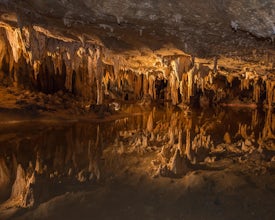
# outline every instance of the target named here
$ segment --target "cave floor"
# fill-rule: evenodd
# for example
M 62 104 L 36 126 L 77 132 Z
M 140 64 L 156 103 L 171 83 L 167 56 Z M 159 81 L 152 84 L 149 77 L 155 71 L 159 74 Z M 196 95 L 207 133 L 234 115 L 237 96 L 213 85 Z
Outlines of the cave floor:
M 263 175 L 257 177 L 245 176 L 228 170 L 220 172 L 192 172 L 181 179 L 170 179 L 164 178 L 152 179 L 144 174 L 131 180 L 127 179 L 115 180 L 107 183 L 103 182 L 95 186 L 74 185 L 74 187 L 79 189 L 74 192 L 67 192 L 51 199 L 41 204 L 34 209 L 18 211 L 11 219 L 273 219 L 275 214 L 274 211 L 274 204 L 275 200 L 274 195 L 274 175 Z
M 91 103 L 80 98 L 78 98 L 68 93 L 60 92 L 53 94 L 49 94 L 33 92 L 29 90 L 25 90 L 21 88 L 7 87 L 0 86 L 0 113 L 1 123 L 12 124 L 26 122 L 33 122 L 37 121 L 44 122 L 56 122 L 61 120 L 62 122 L 91 121 L 108 121 L 127 116 L 126 112 L 121 114 L 120 112 L 112 111 L 104 106 L 106 108 L 100 109 L 91 109 Z

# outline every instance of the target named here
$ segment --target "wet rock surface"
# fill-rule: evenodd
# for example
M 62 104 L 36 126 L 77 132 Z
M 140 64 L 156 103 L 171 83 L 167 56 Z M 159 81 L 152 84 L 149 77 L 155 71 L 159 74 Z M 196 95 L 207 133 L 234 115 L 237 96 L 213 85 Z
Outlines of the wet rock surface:
M 26 124 L 23 131 L 21 126 L 1 124 L 0 147 L 2 177 L 6 176 L 4 183 L 9 189 L 10 194 L 9 199 L 1 204 L 0 213 L 1 217 L 14 219 L 45 218 L 58 219 L 62 215 L 69 219 L 75 219 L 78 212 L 83 218 L 109 219 L 114 218 L 124 219 L 135 218 L 155 218 L 164 219 L 193 218 L 218 219 L 222 216 L 226 219 L 238 218 L 249 219 L 271 219 L 275 214 L 273 209 L 275 188 L 274 181 L 275 176 L 274 160 L 275 154 L 274 137 L 273 112 L 262 113 L 257 110 L 231 109 L 209 110 L 193 110 L 191 115 L 170 105 L 160 108 L 137 105 L 126 105 L 121 108 L 131 116 L 113 121 L 97 123 L 51 124 Z M 199 212 L 194 212 L 194 207 L 200 208 Z M 232 121 L 233 117 L 239 117 L 238 121 Z M 108 214 L 103 210 L 109 209 Z
M 47 120 L 62 119 L 60 118 L 71 120 L 78 120 L 80 117 L 94 119 L 98 118 L 104 119 L 102 118 L 118 115 L 120 111 L 120 103 L 114 102 L 107 104 L 98 105 L 89 100 L 86 100 L 80 97 L 77 97 L 67 92 L 59 91 L 53 94 L 38 93 L 34 91 L 18 89 L 19 88 L 9 87 L 11 88 L 0 87 L 0 90 L 2 94 L 0 98 L 0 113 L 2 118 L 2 122 L 7 122 L 8 124 L 10 120 L 18 119 L 18 121 L 27 120 L 33 120 L 40 119 L 44 117 Z

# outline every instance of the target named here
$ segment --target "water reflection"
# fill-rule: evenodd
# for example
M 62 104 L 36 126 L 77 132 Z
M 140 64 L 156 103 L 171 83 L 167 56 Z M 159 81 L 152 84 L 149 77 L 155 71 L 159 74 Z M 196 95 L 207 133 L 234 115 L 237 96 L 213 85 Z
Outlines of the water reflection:
M 110 122 L 94 123 L 50 124 L 28 123 L 10 126 L 6 125 L 1 125 L 0 146 L 0 200 L 6 207 L 13 206 L 29 207 L 42 202 L 54 196 L 68 191 L 72 191 L 79 187 L 79 183 L 86 184 L 96 183 L 109 180 L 118 176 L 126 176 L 132 173 L 146 173 L 154 177 L 160 176 L 181 177 L 191 170 L 220 168 L 224 167 L 223 160 L 229 158 L 238 163 L 246 161 L 256 161 L 253 167 L 265 167 L 259 172 L 267 172 L 269 162 L 275 159 L 274 155 L 275 149 L 274 143 L 275 137 L 275 113 L 271 110 L 264 112 L 256 110 L 248 110 L 216 109 L 204 111 L 194 110 L 190 113 L 173 107 L 167 107 L 148 109 L 137 106 L 126 106 L 124 110 L 133 116 Z M 259 161 L 264 162 L 259 165 Z

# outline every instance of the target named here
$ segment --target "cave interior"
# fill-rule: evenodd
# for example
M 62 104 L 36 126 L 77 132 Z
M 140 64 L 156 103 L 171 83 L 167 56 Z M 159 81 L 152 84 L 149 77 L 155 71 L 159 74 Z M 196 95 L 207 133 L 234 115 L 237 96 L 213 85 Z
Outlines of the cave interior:
M 249 0 L 245 1 L 223 0 L 154 0 L 81 0 L 77 1 L 69 0 L 0 0 L 0 219 L 61 219 L 75 219 L 81 216 L 85 219 L 93 216 L 98 219 L 221 219 L 273 219 L 275 215 L 273 207 L 275 200 L 275 6 L 274 0 Z M 133 191 L 144 191 L 136 196 Z M 111 211 L 106 213 L 106 206 Z

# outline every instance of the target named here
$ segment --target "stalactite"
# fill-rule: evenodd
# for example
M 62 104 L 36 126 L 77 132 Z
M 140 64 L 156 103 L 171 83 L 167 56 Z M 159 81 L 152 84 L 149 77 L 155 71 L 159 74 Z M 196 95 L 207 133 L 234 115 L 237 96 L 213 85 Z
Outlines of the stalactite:
M 6 33 L 7 39 L 11 47 L 13 58 L 16 64 L 17 62 L 18 64 L 19 59 L 22 54 L 22 48 L 23 46 L 21 42 L 21 35 L 20 28 L 17 28 L 13 30 L 11 29 L 6 29 Z
M 142 76 L 139 74 L 137 74 L 135 78 L 136 79 L 134 85 L 135 85 L 134 88 L 135 99 L 139 99 L 141 98 L 142 82 Z
M 172 102 L 173 105 L 177 105 L 179 103 L 178 94 L 179 82 L 174 74 L 171 74 L 170 77 L 169 82 L 170 80 L 170 86 L 171 92 L 170 90 Z
M 267 104 L 268 108 L 272 108 L 273 103 L 275 103 L 275 81 L 268 80 L 264 83 L 266 83 L 266 96 Z
M 245 71 L 245 78 L 241 79 L 241 90 L 249 90 L 250 85 L 250 81 L 253 79 L 254 79 L 255 76 L 253 75 L 255 74 L 249 71 Z
M 150 95 L 152 99 L 156 99 L 156 95 L 155 82 L 156 79 L 154 75 L 150 75 L 149 78 L 149 95 Z
M 190 102 L 190 98 L 188 92 L 188 75 L 187 73 L 182 75 L 182 80 L 180 81 L 180 85 L 179 85 L 181 97 L 183 103 L 188 103 Z
M 148 79 L 146 75 L 143 75 L 143 95 L 147 95 L 149 91 L 149 84 Z
M 254 80 L 253 87 L 253 100 L 257 103 L 259 103 L 260 99 L 260 95 L 261 89 L 260 85 L 259 85 L 257 80 Z
M 107 96 L 109 94 L 108 89 L 108 84 L 111 79 L 111 76 L 109 72 L 107 71 L 105 71 L 105 75 L 103 76 L 102 81 L 104 85 L 104 92 Z
M 5 33 L 4 29 L 0 28 L 0 70 L 2 70 L 3 66 L 3 62 L 6 61 L 7 53 L 8 55 L 8 50 L 6 42 L 6 31 Z
M 120 57 L 118 56 L 119 57 L 115 57 L 114 60 L 114 73 L 115 77 L 118 77 L 119 76 L 120 68 Z
M 152 66 L 143 65 L 144 56 L 140 54 L 136 55 L 139 58 L 131 60 L 129 55 L 121 54 L 116 54 L 102 45 L 100 46 L 84 40 L 82 36 L 79 40 L 71 39 L 64 36 L 59 36 L 44 28 L 35 25 L 31 26 L 21 26 L 17 28 L 6 27 L 1 30 L 1 41 L 6 44 L 0 43 L 0 68 L 5 59 L 9 69 L 10 79 L 15 86 L 20 85 L 27 81 L 32 81 L 34 87 L 48 93 L 54 93 L 61 89 L 65 89 L 88 100 L 101 104 L 103 103 L 104 94 L 110 94 L 109 88 L 112 88 L 112 97 L 117 98 L 126 98 L 132 100 L 140 99 L 142 95 L 150 95 L 152 99 L 158 99 L 155 83 L 157 79 L 164 79 L 168 81 L 164 98 L 172 100 L 173 105 L 179 104 L 180 100 L 184 103 L 190 103 L 192 98 L 197 99 L 197 95 L 203 97 L 208 96 L 210 92 L 214 93 L 215 103 L 233 96 L 227 88 L 228 84 L 218 85 L 218 76 L 223 76 L 231 86 L 232 90 L 236 90 L 233 85 L 236 78 L 240 79 L 240 89 L 245 91 L 241 94 L 248 98 L 252 98 L 257 104 L 261 104 L 263 100 L 260 100 L 263 93 L 264 83 L 266 90 L 266 101 L 264 102 L 268 108 L 272 108 L 275 102 L 275 85 L 272 73 L 260 74 L 256 74 L 256 68 L 244 68 L 237 73 L 230 73 L 217 66 L 217 56 L 214 60 L 211 65 L 200 61 L 195 62 L 194 58 L 186 55 L 157 55 L 153 53 L 154 61 Z M 107 64 L 112 67 L 112 71 L 106 69 Z M 65 82 L 63 82 L 63 75 L 65 75 Z M 234 92 L 234 94 L 240 94 L 240 92 Z M 58 82 L 62 81 L 63 85 Z M 26 74 L 21 72 L 29 72 Z M 210 97 L 206 98 L 210 101 Z M 204 96 L 201 96 L 201 91 Z
M 96 79 L 97 89 L 97 104 L 99 105 L 103 103 L 103 97 L 102 84 L 103 70 L 103 66 L 101 58 L 101 52 L 99 48 L 96 51 L 96 55 L 95 55 L 97 63 Z
M 66 68 L 66 72 L 65 87 L 68 91 L 72 92 L 72 87 L 73 85 L 72 86 L 73 81 L 72 83 L 73 75 L 73 71 L 71 62 L 71 58 L 68 52 L 67 51 L 64 61 Z M 89 62 L 90 57 L 89 56 L 88 61 L 89 63 L 90 61 Z M 87 66 L 90 68 L 90 65 Z M 89 68 L 88 71 L 90 70 Z
M 171 62 L 172 74 L 174 74 L 178 82 L 179 80 L 180 82 L 180 77 L 179 68 L 178 70 L 179 63 L 178 59 L 176 60 L 172 60 Z
M 190 70 L 189 70 L 187 74 L 188 78 L 188 88 L 187 92 L 188 91 L 187 93 L 188 103 L 190 102 L 190 99 L 193 95 L 193 82 L 194 78 L 195 66 Z
M 196 84 L 197 90 L 201 90 L 204 94 L 206 87 L 207 89 L 208 84 L 211 84 L 212 80 L 213 82 L 212 75 L 210 68 L 206 66 L 201 65 L 203 64 L 198 64 L 196 68 L 197 68 L 197 71 L 195 75 L 194 76 L 194 84 Z

